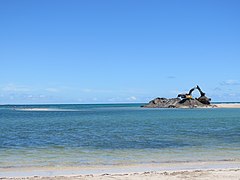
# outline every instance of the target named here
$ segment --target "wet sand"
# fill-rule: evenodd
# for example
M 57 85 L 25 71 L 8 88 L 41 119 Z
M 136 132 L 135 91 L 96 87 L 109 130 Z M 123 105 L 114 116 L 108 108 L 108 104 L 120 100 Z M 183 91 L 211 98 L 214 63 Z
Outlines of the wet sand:
M 155 171 L 139 173 L 133 173 L 113 174 L 109 174 L 107 173 L 99 175 L 95 175 L 91 174 L 87 175 L 65 176 L 42 177 L 40 176 L 29 177 L 21 178 L 0 178 L 2 180 L 27 180 L 25 179 L 32 180 L 73 180 L 77 179 L 82 180 L 110 180 L 114 179 L 121 180 L 125 180 L 129 179 L 134 180 L 150 180 L 148 179 L 155 180 L 172 180 L 189 179 L 214 180 L 239 180 L 240 178 L 240 169 L 222 169 L 214 170 L 210 169 L 212 170 L 197 170 L 179 171 L 175 171 L 155 172 Z
M 12 168 L 6 169 L 0 169 L 0 179 L 3 180 L 68 180 L 72 180 L 76 179 L 85 180 L 108 180 L 112 179 L 125 180 L 129 179 L 136 180 L 149 180 L 147 179 L 155 180 L 159 179 L 166 180 L 191 179 L 200 179 L 223 180 L 227 179 L 236 180 L 240 179 L 240 161 L 222 161 L 220 162 L 196 162 L 156 164 L 140 165 L 130 165 L 126 166 L 120 165 L 115 166 L 83 167 L 73 167 L 65 168 L 59 167 L 51 168 L 24 168 L 20 169 L 20 168 L 13 170 Z

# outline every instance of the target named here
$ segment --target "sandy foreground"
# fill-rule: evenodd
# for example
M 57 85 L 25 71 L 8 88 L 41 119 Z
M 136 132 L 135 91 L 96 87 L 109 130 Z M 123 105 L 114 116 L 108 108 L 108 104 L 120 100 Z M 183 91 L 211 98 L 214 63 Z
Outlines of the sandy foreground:
M 141 180 L 160 180 L 158 179 L 165 180 L 172 180 L 189 179 L 210 180 L 240 180 L 240 169 L 221 169 L 215 170 L 211 169 L 209 170 L 199 170 L 177 171 L 168 171 L 160 172 L 154 171 L 138 173 L 129 173 L 109 174 L 107 173 L 99 175 L 90 174 L 88 175 L 76 175 L 72 176 L 68 175 L 64 176 L 53 176 L 49 177 L 41 176 L 28 177 L 2 178 L 0 177 L 1 180 L 73 180 L 77 179 L 82 180 L 113 180 L 111 179 L 120 180 L 125 180 L 129 179 L 136 180 L 140 179 Z
M 0 169 L 0 180 L 72 180 L 76 179 L 83 180 L 125 180 L 129 179 L 136 180 L 158 180 L 156 179 L 165 180 L 192 179 L 196 179 L 205 180 L 209 179 L 214 180 L 240 180 L 240 162 L 236 161 L 228 162 L 229 161 L 224 161 L 220 162 L 206 162 L 184 163 L 179 163 L 153 164 L 143 165 L 115 166 L 93 167 L 83 167 L 47 168 L 35 169 L 37 168 Z
M 172 180 L 189 179 L 210 180 L 239 180 L 240 178 L 240 169 L 225 169 L 221 170 L 199 170 L 187 171 L 159 172 L 151 172 L 135 173 L 113 174 L 92 175 L 92 174 L 88 175 L 66 176 L 43 177 L 39 176 L 30 177 L 22 178 L 0 178 L 2 180 L 56 180 L 73 180 L 77 179 L 82 180 L 111 180 L 115 179 L 116 180 L 125 180 L 129 179 L 136 180 L 160 180 Z

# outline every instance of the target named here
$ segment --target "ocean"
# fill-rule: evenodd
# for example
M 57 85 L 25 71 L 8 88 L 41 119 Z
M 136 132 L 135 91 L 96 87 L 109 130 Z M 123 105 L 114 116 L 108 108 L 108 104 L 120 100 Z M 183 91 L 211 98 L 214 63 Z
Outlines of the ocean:
M 223 109 L 219 108 L 205 109 L 150 109 L 140 108 L 141 104 L 100 104 L 78 105 L 0 105 L 0 168 L 39 167 L 70 167 L 104 165 L 120 165 L 137 164 L 183 162 L 228 161 L 240 161 L 240 109 Z

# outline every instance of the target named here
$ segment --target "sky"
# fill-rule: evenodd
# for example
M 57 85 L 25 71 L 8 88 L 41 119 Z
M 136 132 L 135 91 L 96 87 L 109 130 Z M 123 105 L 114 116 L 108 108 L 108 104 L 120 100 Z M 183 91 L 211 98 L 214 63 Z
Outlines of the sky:
M 0 104 L 76 103 L 100 103 L 147 102 L 156 97 L 176 97 L 178 93 L 184 93 L 198 84 L 212 101 L 240 101 L 240 0 L 234 0 L 140 0 L 57 0 L 43 0 L 39 1 L 29 0 L 0 0 Z M 198 92 L 194 92 L 194 96 L 199 96 Z

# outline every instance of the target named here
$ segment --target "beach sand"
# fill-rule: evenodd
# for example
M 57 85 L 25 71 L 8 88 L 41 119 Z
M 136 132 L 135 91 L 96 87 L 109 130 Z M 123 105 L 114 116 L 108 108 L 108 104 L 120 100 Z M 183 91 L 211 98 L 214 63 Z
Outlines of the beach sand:
M 227 103 L 223 104 L 212 104 L 218 108 L 240 108 L 240 103 Z
M 115 166 L 83 167 L 55 168 L 43 168 L 39 169 L 33 168 L 29 168 L 15 169 L 14 172 L 12 168 L 6 169 L 0 169 L 0 179 L 3 180 L 68 180 L 72 180 L 76 179 L 83 180 L 110 180 L 114 179 L 119 180 L 125 180 L 129 179 L 136 180 L 155 180 L 159 179 L 164 180 L 192 179 L 198 179 L 205 180 L 209 179 L 214 180 L 224 180 L 228 179 L 235 180 L 240 180 L 240 161 L 223 161 L 221 162 L 212 162 L 178 163 L 155 164 L 141 165 L 130 165 L 126 166 L 120 165 Z
M 89 175 L 61 176 L 46 177 L 36 176 L 32 177 L 12 178 L 0 178 L 2 180 L 55 180 L 73 180 L 77 179 L 82 180 L 110 180 L 114 179 L 119 180 L 125 180 L 129 179 L 134 180 L 160 180 L 158 179 L 165 180 L 174 180 L 187 179 L 216 180 L 239 180 L 240 178 L 240 169 L 220 169 L 216 170 L 212 169 L 210 170 L 199 170 L 177 171 L 172 171 L 156 172 L 156 171 L 137 173 L 129 173 L 109 174 L 107 173 L 99 175 L 89 174 Z

